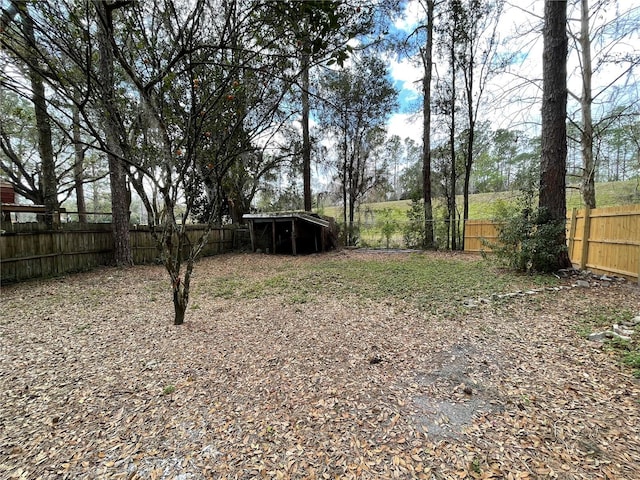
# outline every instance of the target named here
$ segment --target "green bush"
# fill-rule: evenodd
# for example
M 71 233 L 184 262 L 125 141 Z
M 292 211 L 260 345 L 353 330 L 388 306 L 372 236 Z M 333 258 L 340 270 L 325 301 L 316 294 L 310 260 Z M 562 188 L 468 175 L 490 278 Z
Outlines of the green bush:
M 393 210 L 388 208 L 384 208 L 378 212 L 378 217 L 376 221 L 377 226 L 382 234 L 382 239 L 386 241 L 386 248 L 389 249 L 390 247 L 390 242 L 391 238 L 395 232 L 399 229 L 398 223 L 393 216 Z
M 536 206 L 537 196 L 536 189 L 530 187 L 523 190 L 517 199 L 515 208 L 505 204 L 498 206 L 496 220 L 500 224 L 497 242 L 484 242 L 493 252 L 498 259 L 511 268 L 521 272 L 549 272 L 555 269 L 558 257 L 566 251 L 566 245 L 558 245 L 557 240 L 565 228 L 565 222 L 553 221 L 545 210 Z
M 424 243 L 424 209 L 422 200 L 419 198 L 412 198 L 409 210 L 406 213 L 408 220 L 403 228 L 403 238 L 405 247 L 415 249 L 422 248 Z

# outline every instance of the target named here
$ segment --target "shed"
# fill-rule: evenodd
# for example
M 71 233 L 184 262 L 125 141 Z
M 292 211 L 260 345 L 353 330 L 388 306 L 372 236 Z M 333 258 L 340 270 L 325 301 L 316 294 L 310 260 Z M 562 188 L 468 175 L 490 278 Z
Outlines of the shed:
M 8 182 L 0 181 L 0 222 L 11 223 L 11 213 L 13 212 L 17 213 L 21 212 L 34 213 L 42 215 L 47 214 L 47 208 L 43 205 L 19 204 L 15 203 L 16 197 L 14 185 Z M 59 208 L 57 211 L 53 212 L 53 222 L 59 224 L 60 222 L 60 213 L 66 212 L 66 208 Z
M 334 231 L 336 222 L 330 217 L 321 217 L 320 215 L 308 212 L 273 212 L 275 213 L 252 214 L 243 214 L 243 219 L 248 220 L 252 251 L 262 250 L 267 253 L 290 254 L 294 255 L 328 251 L 338 245 Z

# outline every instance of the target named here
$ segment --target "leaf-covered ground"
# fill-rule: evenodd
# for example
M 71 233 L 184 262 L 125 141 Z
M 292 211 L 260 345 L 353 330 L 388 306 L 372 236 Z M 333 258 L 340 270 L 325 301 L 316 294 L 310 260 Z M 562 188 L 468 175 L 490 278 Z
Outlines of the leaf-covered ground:
M 328 255 L 292 258 L 261 255 L 228 255 L 201 260 L 197 266 L 186 325 L 173 327 L 168 281 L 162 267 L 139 266 L 129 270 L 105 269 L 61 278 L 2 287 L 0 323 L 0 478 L 176 478 L 180 479 L 321 478 L 415 478 L 434 479 L 477 478 L 640 479 L 640 384 L 611 351 L 584 339 L 585 330 L 640 312 L 639 287 L 623 283 L 606 288 L 556 289 L 557 281 L 502 273 L 474 257 L 445 254 L 393 254 L 342 252 Z M 544 291 L 520 297 L 504 298 L 465 309 L 464 299 L 533 288 Z

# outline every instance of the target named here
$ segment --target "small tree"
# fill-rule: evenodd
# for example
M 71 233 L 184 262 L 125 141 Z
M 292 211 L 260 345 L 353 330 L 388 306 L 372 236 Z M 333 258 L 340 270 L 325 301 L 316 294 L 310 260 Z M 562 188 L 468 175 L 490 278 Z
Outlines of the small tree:
M 398 231 L 399 227 L 397 220 L 393 216 L 393 210 L 386 208 L 378 212 L 377 225 L 381 232 L 382 236 L 386 243 L 386 248 L 389 249 L 390 245 L 391 237 Z
M 28 6 L 36 12 L 31 16 L 38 41 L 37 61 L 44 65 L 42 73 L 58 93 L 78 108 L 83 126 L 110 160 L 114 221 L 117 242 L 128 240 L 128 202 L 120 201 L 128 192 L 126 175 L 143 200 L 161 259 L 169 274 L 175 310 L 174 324 L 183 323 L 190 292 L 190 281 L 195 262 L 206 243 L 211 229 L 220 222 L 222 204 L 231 192 L 225 190 L 231 169 L 246 162 L 249 155 L 257 155 L 268 140 L 273 138 L 288 117 L 281 109 L 292 103 L 282 101 L 290 91 L 297 73 L 280 47 L 282 30 L 273 26 L 279 6 L 276 2 L 217 2 L 212 0 L 141 2 L 95 0 L 83 3 L 37 2 Z M 199 236 L 189 232 L 188 224 L 198 192 L 205 191 L 207 228 Z M 130 251 L 119 249 L 123 254 L 122 263 L 130 262 Z
M 406 214 L 407 216 L 407 221 L 403 228 L 403 237 L 404 243 L 407 248 L 423 248 L 425 232 L 424 223 L 424 214 L 423 199 L 417 194 L 412 197 L 410 207 Z M 432 227 L 430 231 L 434 231 Z

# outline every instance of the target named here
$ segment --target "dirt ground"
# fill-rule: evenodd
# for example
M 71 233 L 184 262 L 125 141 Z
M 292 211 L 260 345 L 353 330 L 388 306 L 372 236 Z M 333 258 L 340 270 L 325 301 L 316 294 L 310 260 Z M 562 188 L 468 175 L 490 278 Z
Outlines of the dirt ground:
M 203 295 L 205 280 L 213 276 L 247 275 L 266 276 L 286 262 L 319 262 L 322 256 L 290 258 L 261 255 L 227 255 L 205 259 L 197 265 L 191 306 L 185 326 L 173 326 L 167 276 L 162 267 L 142 266 L 127 270 L 109 269 L 2 288 L 0 327 L 0 478 L 50 479 L 101 478 L 250 479 L 383 478 L 463 479 L 470 478 L 640 479 L 640 384 L 609 350 L 582 337 L 575 327 L 594 310 L 607 305 L 640 313 L 640 290 L 628 283 L 608 287 L 547 291 L 480 304 L 472 308 L 452 308 L 452 315 L 433 316 L 399 299 L 357 301 L 328 295 L 302 303 L 285 302 L 276 294 L 251 299 Z M 369 254 L 349 251 L 345 259 Z

